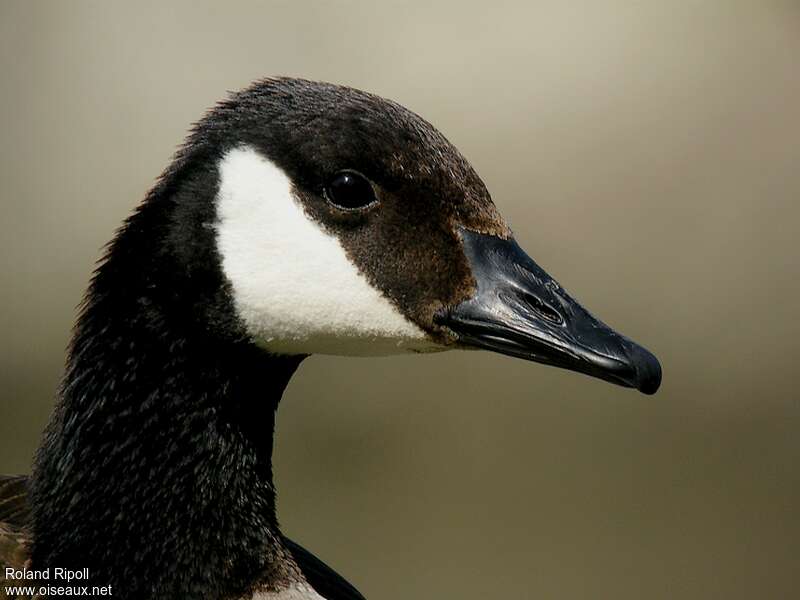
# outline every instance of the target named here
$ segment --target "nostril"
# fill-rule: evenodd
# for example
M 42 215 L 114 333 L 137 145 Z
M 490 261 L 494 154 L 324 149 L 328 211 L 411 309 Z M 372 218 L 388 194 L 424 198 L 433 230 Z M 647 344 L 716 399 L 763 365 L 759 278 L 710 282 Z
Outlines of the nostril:
M 527 292 L 522 292 L 521 297 L 522 301 L 534 312 L 544 319 L 552 323 L 559 325 L 564 325 L 564 320 L 559 312 L 536 296 Z

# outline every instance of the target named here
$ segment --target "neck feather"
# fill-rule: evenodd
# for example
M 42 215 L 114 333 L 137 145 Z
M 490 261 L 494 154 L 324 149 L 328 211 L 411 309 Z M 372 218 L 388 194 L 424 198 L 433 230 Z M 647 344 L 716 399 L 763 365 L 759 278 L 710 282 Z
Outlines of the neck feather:
M 296 578 L 296 570 L 283 544 L 276 520 L 271 458 L 275 410 L 287 383 L 303 357 L 270 357 L 237 334 L 234 317 L 225 312 L 221 277 L 213 265 L 200 269 L 181 268 L 179 255 L 170 249 L 169 235 L 154 225 L 168 221 L 162 211 L 175 209 L 170 202 L 146 202 L 116 239 L 94 279 L 73 339 L 59 401 L 38 456 L 33 483 L 34 567 L 90 568 L 91 584 L 113 586 L 115 596 L 125 598 L 237 598 L 259 586 L 278 589 Z M 187 305 L 187 298 L 198 298 L 196 305 Z

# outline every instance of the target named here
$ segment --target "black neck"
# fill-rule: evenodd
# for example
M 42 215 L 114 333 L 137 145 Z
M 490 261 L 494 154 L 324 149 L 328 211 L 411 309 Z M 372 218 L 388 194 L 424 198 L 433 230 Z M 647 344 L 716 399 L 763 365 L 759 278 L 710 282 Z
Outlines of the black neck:
M 288 381 L 303 357 L 271 357 L 251 344 L 236 328 L 215 259 L 205 267 L 187 268 L 168 232 L 159 230 L 157 224 L 170 221 L 162 212 L 176 210 L 174 203 L 152 201 L 131 219 L 110 249 L 109 256 L 96 275 L 75 331 L 59 403 L 37 458 L 32 497 L 34 517 L 33 567 L 89 568 L 93 585 L 112 585 L 117 598 L 234 598 L 246 593 L 255 585 L 279 586 L 292 576 L 276 521 L 271 459 L 275 410 Z

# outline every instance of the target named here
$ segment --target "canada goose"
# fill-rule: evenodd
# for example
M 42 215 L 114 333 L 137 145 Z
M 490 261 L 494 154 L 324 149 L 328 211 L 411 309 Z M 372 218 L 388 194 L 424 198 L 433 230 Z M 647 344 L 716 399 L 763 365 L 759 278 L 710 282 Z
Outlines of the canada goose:
M 106 585 L 117 599 L 351 599 L 363 597 L 323 563 L 282 535 L 277 525 L 271 461 L 274 415 L 285 386 L 302 360 L 311 353 L 369 355 L 481 348 L 585 373 L 651 394 L 660 386 L 661 369 L 654 355 L 595 319 L 519 248 L 474 169 L 434 127 L 398 104 L 358 90 L 298 79 L 265 79 L 217 104 L 193 129 L 171 165 L 113 239 L 92 280 L 76 324 L 58 402 L 36 458 L 33 477 L 9 477 L 0 482 L 0 541 L 9 585 L 50 569 L 50 580 L 40 577 L 36 585 L 67 585 L 53 577 L 56 567 L 90 575 L 79 582 L 100 597 Z

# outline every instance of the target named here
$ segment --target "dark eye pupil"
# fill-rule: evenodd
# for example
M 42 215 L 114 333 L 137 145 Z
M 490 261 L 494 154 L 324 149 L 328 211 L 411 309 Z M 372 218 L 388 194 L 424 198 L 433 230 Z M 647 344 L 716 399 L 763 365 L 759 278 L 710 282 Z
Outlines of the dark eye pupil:
M 360 208 L 372 203 L 376 200 L 373 188 L 369 181 L 361 175 L 354 172 L 347 171 L 339 173 L 333 177 L 326 188 L 326 193 L 330 202 L 342 208 L 351 209 Z

